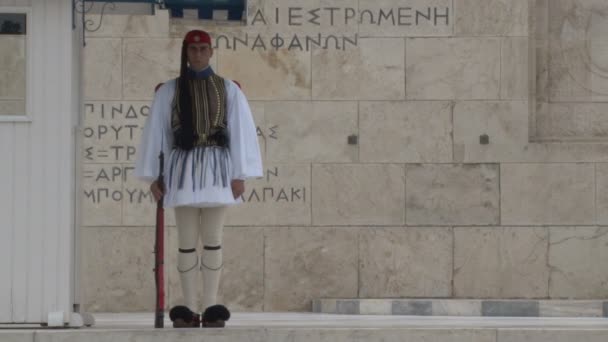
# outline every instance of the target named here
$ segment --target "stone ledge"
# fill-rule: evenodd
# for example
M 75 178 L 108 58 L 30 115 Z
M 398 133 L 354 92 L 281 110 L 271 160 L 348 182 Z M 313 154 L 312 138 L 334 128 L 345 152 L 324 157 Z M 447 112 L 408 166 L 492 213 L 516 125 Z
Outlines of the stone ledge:
M 399 315 L 422 316 L 475 316 L 498 317 L 608 317 L 608 301 L 602 300 L 506 300 L 484 299 L 357 299 L 315 299 L 312 303 L 312 309 L 314 313 L 361 315 Z

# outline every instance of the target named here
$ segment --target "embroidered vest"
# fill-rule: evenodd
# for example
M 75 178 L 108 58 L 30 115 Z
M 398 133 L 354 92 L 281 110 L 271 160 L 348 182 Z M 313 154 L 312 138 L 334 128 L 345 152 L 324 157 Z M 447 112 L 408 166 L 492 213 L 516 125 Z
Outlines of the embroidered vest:
M 196 136 L 195 135 L 194 147 L 199 146 L 227 146 L 228 142 L 226 131 L 227 124 L 226 111 L 226 98 L 224 78 L 213 74 L 207 77 L 191 79 L 187 81 L 190 91 L 192 107 L 193 126 Z M 176 82 L 176 87 L 172 105 L 172 117 L 171 122 L 174 135 L 174 147 L 178 147 L 179 135 L 181 131 L 180 112 L 180 83 L 178 79 Z

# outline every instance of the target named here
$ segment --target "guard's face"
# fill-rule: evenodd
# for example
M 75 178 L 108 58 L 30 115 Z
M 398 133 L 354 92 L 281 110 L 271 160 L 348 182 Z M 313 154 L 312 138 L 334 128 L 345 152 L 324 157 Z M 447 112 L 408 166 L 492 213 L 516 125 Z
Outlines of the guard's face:
M 187 55 L 188 61 L 190 68 L 196 71 L 200 71 L 209 65 L 209 62 L 213 54 L 213 49 L 209 44 L 205 43 L 190 43 L 187 48 Z

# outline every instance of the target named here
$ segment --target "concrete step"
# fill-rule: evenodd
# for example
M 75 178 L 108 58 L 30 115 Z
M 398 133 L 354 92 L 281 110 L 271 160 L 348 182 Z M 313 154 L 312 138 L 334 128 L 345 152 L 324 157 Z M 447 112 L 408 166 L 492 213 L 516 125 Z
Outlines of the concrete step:
M 468 316 L 495 317 L 499 316 L 506 317 L 608 317 L 608 300 L 496 300 L 490 299 L 480 300 L 458 299 L 318 299 L 313 301 L 313 312 L 318 313 L 360 315 L 402 315 L 425 316 Z
M 372 342 L 376 341 L 393 342 L 404 341 L 415 342 L 608 342 L 608 318 L 537 318 L 473 317 L 450 317 L 339 315 L 304 313 L 235 313 L 225 329 L 173 329 L 167 320 L 165 329 L 153 329 L 153 313 L 138 314 L 95 314 L 96 326 L 91 328 L 71 329 L 0 329 L 0 342 L 81 342 L 131 342 L 135 341 L 158 342 L 251 342 Z

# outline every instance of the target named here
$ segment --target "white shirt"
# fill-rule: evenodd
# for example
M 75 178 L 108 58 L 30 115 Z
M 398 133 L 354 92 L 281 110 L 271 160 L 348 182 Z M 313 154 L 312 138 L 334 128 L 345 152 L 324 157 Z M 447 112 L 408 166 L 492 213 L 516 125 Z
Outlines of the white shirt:
M 230 183 L 233 179 L 245 179 L 263 176 L 262 163 L 256 128 L 246 97 L 237 85 L 232 81 L 225 79 L 226 99 L 227 132 L 229 140 L 229 148 L 215 146 L 207 147 L 201 146 L 186 152 L 178 149 L 173 149 L 173 135 L 171 125 L 172 104 L 177 79 L 164 83 L 156 93 L 144 128 L 135 166 L 135 177 L 150 182 L 154 181 L 159 175 L 159 155 L 162 148 L 164 155 L 164 179 L 166 190 L 164 201 L 164 207 L 188 206 L 195 207 L 212 207 L 237 204 L 241 202 L 241 198 L 234 199 Z

